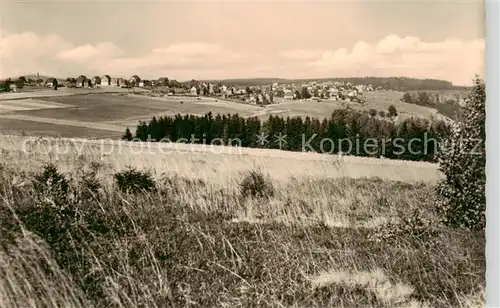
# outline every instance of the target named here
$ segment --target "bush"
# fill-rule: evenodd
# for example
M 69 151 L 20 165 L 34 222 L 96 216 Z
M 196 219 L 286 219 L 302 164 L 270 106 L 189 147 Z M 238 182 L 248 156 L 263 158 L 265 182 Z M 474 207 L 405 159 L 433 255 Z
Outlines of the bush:
M 274 194 L 274 188 L 271 181 L 260 171 L 250 170 L 245 176 L 242 181 L 239 185 L 241 195 L 245 198 L 251 197 L 255 198 L 259 198 L 272 197 Z
M 57 204 L 65 203 L 67 201 L 68 195 L 69 184 L 63 174 L 59 173 L 56 166 L 51 163 L 49 163 L 44 166 L 44 169 L 42 173 L 35 175 L 34 187 L 37 192 L 43 196 L 51 198 L 52 201 Z
M 91 165 L 90 171 L 82 170 L 79 177 L 80 198 L 84 200 L 96 199 L 97 201 L 99 198 L 99 191 L 102 186 L 97 177 L 97 173 L 101 165 L 98 163 L 93 162 Z
M 379 242 L 386 241 L 390 242 L 395 240 L 395 238 L 402 236 L 408 236 L 425 244 L 426 245 L 431 245 L 435 244 L 439 233 L 439 225 L 434 220 L 429 218 L 423 210 L 415 209 L 411 215 L 402 218 L 400 222 L 391 222 L 375 229 L 369 238 L 370 241 Z
M 486 161 L 485 146 L 485 101 L 486 97 L 484 81 L 476 78 L 474 87 L 467 101 L 464 111 L 464 121 L 457 123 L 450 140 L 459 140 L 458 147 L 454 145 L 441 150 L 438 156 L 440 167 L 446 178 L 437 185 L 437 193 L 439 197 L 436 205 L 438 211 L 441 215 L 443 222 L 451 226 L 475 230 L 485 229 L 485 211 L 486 207 L 485 188 L 486 181 L 485 166 Z
M 123 136 L 122 135 L 122 140 L 131 141 L 133 138 L 133 136 L 129 128 L 127 127 Z
M 385 117 L 386 115 L 384 111 L 379 111 L 379 116 L 381 117 Z
M 129 167 L 127 170 L 121 172 L 115 173 L 115 179 L 119 189 L 123 192 L 131 193 L 135 193 L 143 191 L 151 191 L 155 189 L 156 185 L 154 180 L 149 172 L 138 171 L 134 168 Z
M 396 107 L 394 105 L 390 105 L 388 109 L 388 114 L 390 117 L 394 117 L 398 115 L 398 113 Z
M 375 117 L 377 115 L 377 111 L 374 109 L 370 109 L 369 112 L 370 116 Z

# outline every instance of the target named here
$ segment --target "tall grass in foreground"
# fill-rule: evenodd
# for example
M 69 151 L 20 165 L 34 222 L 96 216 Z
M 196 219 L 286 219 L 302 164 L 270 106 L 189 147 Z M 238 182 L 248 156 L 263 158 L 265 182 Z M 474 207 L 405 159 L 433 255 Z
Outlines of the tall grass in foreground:
M 295 179 L 272 182 L 272 193 L 241 195 L 243 182 L 261 183 L 258 175 L 221 187 L 187 174 L 183 176 L 166 174 L 152 190 L 139 193 L 121 192 L 110 179 L 95 177 L 99 165 L 86 162 L 78 173 L 62 174 L 57 170 L 44 174 L 42 169 L 20 174 L 14 165 L 0 170 L 0 230 L 4 236 L 0 240 L 0 307 L 338 307 L 472 307 L 485 301 L 480 292 L 484 289 L 484 233 L 451 230 L 439 225 L 432 209 L 433 186 L 424 183 L 410 184 L 372 179 Z M 66 182 L 68 186 L 67 193 L 61 194 Z

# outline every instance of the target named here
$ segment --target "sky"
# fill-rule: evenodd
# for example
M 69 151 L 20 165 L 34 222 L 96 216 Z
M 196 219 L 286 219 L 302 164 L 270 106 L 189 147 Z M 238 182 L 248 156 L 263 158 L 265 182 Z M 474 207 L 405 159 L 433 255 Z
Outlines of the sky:
M 397 76 L 444 79 L 459 85 L 470 85 L 475 74 L 484 75 L 485 41 L 483 2 L 478 0 L 460 1 L 401 0 L 327 1 L 193 1 L 50 1 L 41 0 L 37 1 L 1 1 L 0 78 L 38 73 L 62 78 L 108 74 L 114 76 L 127 77 L 136 74 L 143 78 L 158 78 L 163 76 L 178 80 L 268 77 L 279 78 L 321 78 L 377 76 L 384 77 Z

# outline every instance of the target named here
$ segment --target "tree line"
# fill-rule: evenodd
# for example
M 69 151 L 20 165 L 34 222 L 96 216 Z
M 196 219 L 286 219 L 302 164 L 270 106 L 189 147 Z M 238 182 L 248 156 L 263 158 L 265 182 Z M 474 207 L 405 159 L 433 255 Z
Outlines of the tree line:
M 376 157 L 384 156 L 384 158 L 434 162 L 439 146 L 439 142 L 450 134 L 450 127 L 444 121 L 433 121 L 417 118 L 410 118 L 400 122 L 396 122 L 372 116 L 368 113 L 347 109 L 333 111 L 331 117 L 323 119 L 313 118 L 271 116 L 263 121 L 256 117 L 243 117 L 237 114 L 220 114 L 214 115 L 210 112 L 202 116 L 186 115 L 167 116 L 158 118 L 154 117 L 148 122 L 140 121 L 133 135 L 128 127 L 122 139 L 141 141 L 159 141 L 238 146 L 253 148 L 279 149 L 291 151 L 310 151 L 326 153 L 345 153 L 349 155 Z

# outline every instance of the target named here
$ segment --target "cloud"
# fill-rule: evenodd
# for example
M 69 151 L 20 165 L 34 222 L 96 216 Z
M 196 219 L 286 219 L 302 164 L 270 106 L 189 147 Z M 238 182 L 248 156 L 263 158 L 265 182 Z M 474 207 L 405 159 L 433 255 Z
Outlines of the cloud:
M 54 58 L 54 54 L 61 50 L 71 47 L 71 44 L 67 41 L 54 34 L 46 35 L 39 35 L 33 32 L 13 33 L 3 30 L 2 33 L 0 48 L 0 78 L 4 78 L 10 76 L 15 76 L 24 74 L 33 73 L 37 71 L 43 74 L 52 72 L 61 65 Z
M 57 55 L 59 59 L 66 60 L 72 60 L 79 61 L 92 59 L 99 58 L 111 58 L 124 55 L 125 53 L 123 50 L 112 43 L 108 42 L 102 42 L 95 45 L 91 45 L 89 44 L 65 50 L 60 51 Z
M 33 32 L 15 33 L 10 33 L 6 31 L 2 33 L 2 46 L 1 53 L 2 59 L 7 59 L 18 58 L 22 56 L 30 55 L 30 57 L 37 57 L 51 54 L 56 51 L 70 46 L 70 44 L 56 35 L 50 34 L 52 35 L 41 36 Z
M 389 35 L 372 45 L 363 41 L 357 42 L 351 49 L 343 48 L 335 50 L 324 50 L 314 58 L 302 57 L 304 66 L 309 67 L 310 71 L 318 75 L 345 76 L 367 75 L 382 76 L 406 76 L 420 78 L 436 78 L 448 80 L 460 85 L 470 84 L 472 79 L 476 73 L 484 76 L 485 43 L 483 39 L 469 41 L 451 38 L 437 42 L 426 42 L 415 36 L 400 37 L 396 35 Z M 311 55 L 318 54 L 317 50 L 306 51 L 299 50 L 297 51 L 288 51 L 281 54 L 285 56 L 296 55 Z
M 3 78 L 39 72 L 43 74 L 63 77 L 68 76 L 102 74 L 108 74 L 126 76 L 134 74 L 148 74 L 152 76 L 179 74 L 179 78 L 192 78 L 187 74 L 207 73 L 211 70 L 222 71 L 232 65 L 240 67 L 245 58 L 243 55 L 229 50 L 220 45 L 201 42 L 181 42 L 156 48 L 139 55 L 128 55 L 125 50 L 111 42 L 103 42 L 76 46 L 70 42 L 56 35 L 40 35 L 33 32 L 17 33 L 9 33 L 2 28 L 2 36 L 0 60 L 0 78 Z
M 181 56 L 188 56 L 207 55 L 211 55 L 216 54 L 222 51 L 224 49 L 220 45 L 203 43 L 201 42 L 189 42 L 187 43 L 174 44 L 163 48 L 157 48 L 153 49 L 153 53 L 167 54 Z
M 323 51 L 321 50 L 310 50 L 298 49 L 300 50 L 295 50 L 285 51 L 281 52 L 281 55 L 286 58 L 293 60 L 311 60 L 316 58 L 321 55 Z
M 0 53 L 0 78 L 39 72 L 43 74 L 64 77 L 81 75 L 108 74 L 126 77 L 135 74 L 149 78 L 155 78 L 162 75 L 181 80 L 208 78 L 254 77 L 313 78 L 371 76 L 405 76 L 421 78 L 437 78 L 451 81 L 456 84 L 470 84 L 475 72 L 484 75 L 484 56 L 485 44 L 484 40 L 463 40 L 451 38 L 436 42 L 427 42 L 415 36 L 400 37 L 392 34 L 374 43 L 360 41 L 351 46 L 347 46 L 333 50 L 311 49 L 288 50 L 275 53 L 258 50 L 247 50 L 243 53 L 239 53 L 224 46 L 205 42 L 179 42 L 156 47 L 139 54 L 130 54 L 112 42 L 103 42 L 92 44 L 76 45 L 65 39 L 53 34 L 41 35 L 33 32 L 13 33 L 2 29 L 2 37 Z
M 156 70 L 161 71 L 168 71 L 175 73 L 189 71 L 205 71 L 210 70 L 223 69 L 231 65 L 242 65 L 245 57 L 242 55 L 229 50 L 220 45 L 210 44 L 199 42 L 188 42 L 186 43 L 180 43 L 152 49 L 149 53 L 134 57 L 118 57 L 110 60 L 105 64 L 106 69 L 123 74 L 129 74 L 133 72 L 148 71 Z M 191 77 L 185 76 L 189 79 Z

